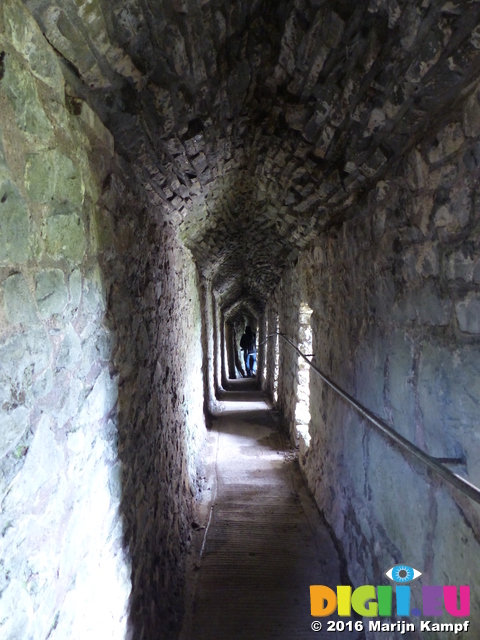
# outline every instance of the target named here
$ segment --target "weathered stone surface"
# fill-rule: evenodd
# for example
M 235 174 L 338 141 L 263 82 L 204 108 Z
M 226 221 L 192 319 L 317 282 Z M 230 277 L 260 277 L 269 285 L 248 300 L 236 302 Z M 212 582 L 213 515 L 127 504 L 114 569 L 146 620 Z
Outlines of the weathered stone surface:
M 61 101 L 64 96 L 63 92 L 64 82 L 61 70 L 54 52 L 45 40 L 39 27 L 31 14 L 22 4 L 10 0 L 6 0 L 3 4 L 3 13 L 7 35 L 15 48 L 28 62 L 31 73 L 49 86 Z
M 412 381 L 414 363 L 413 356 L 413 346 L 408 337 L 399 333 L 392 335 L 390 350 L 388 357 L 388 396 L 391 407 L 391 413 L 395 429 L 410 441 L 414 442 L 416 437 L 415 426 L 415 396 Z
M 459 508 L 455 497 L 443 491 L 437 489 L 438 513 L 432 538 L 432 546 L 436 551 L 436 561 L 432 569 L 432 583 L 440 584 L 445 574 L 442 568 L 449 562 L 448 548 L 458 548 L 458 539 L 462 540 L 458 551 L 457 562 L 453 564 L 450 575 L 452 582 L 459 585 L 463 581 L 467 583 L 476 580 L 477 570 L 476 563 L 471 561 L 478 542 L 475 538 L 475 533 L 465 512 Z M 476 611 L 480 605 L 478 594 L 472 589 L 471 602 L 471 611 Z M 452 519 L 451 512 L 458 513 L 458 518 Z
M 39 314 L 41 318 L 47 318 L 54 314 L 60 314 L 63 310 L 67 303 L 68 298 L 68 294 L 63 271 L 56 269 L 42 270 L 36 274 L 35 279 L 36 284 L 35 295 Z
M 238 310 L 258 317 L 287 265 L 283 283 L 268 307 L 269 323 L 286 331 L 295 326 L 299 303 L 311 304 L 317 362 L 374 411 L 429 452 L 467 452 L 468 474 L 478 473 L 478 439 L 473 428 L 478 410 L 475 362 L 478 272 L 477 230 L 478 138 L 478 3 L 352 2 L 203 3 L 149 3 L 148 11 L 137 2 L 5 0 L 0 10 L 0 96 L 4 153 L 0 153 L 1 176 L 11 175 L 19 194 L 0 245 L 2 292 L 1 400 L 9 414 L 24 406 L 30 412 L 35 448 L 23 434 L 18 455 L 27 462 L 43 445 L 61 458 L 61 471 L 32 487 L 11 460 L 17 449 L 2 458 L 1 492 L 17 485 L 34 494 L 21 513 L 8 501 L 11 522 L 0 542 L 7 604 L 19 599 L 8 633 L 37 638 L 124 637 L 130 587 L 132 635 L 145 638 L 174 637 L 178 625 L 182 559 L 189 537 L 202 433 L 204 388 L 212 401 L 222 356 L 218 332 L 223 317 Z M 355 585 L 376 579 L 391 563 L 412 558 L 435 566 L 436 513 L 448 508 L 442 528 L 454 532 L 457 512 L 429 491 L 424 519 L 413 524 L 414 540 L 397 511 L 409 509 L 404 495 L 394 497 L 396 477 L 409 473 L 405 485 L 418 502 L 424 498 L 424 475 L 396 454 L 371 442 L 362 422 L 317 381 L 312 384 L 312 445 L 301 458 L 315 496 L 345 546 Z M 296 359 L 283 344 L 277 392 L 288 420 L 295 416 Z M 438 556 L 447 577 L 467 562 L 451 556 Z M 36 274 L 58 273 L 45 278 L 38 311 L 32 297 Z M 192 258 L 179 242 L 179 233 L 195 258 L 205 285 L 200 297 Z M 68 84 L 65 104 L 60 66 L 61 58 Z M 273 387 L 274 352 L 267 357 Z M 18 594 L 17 585 L 26 583 L 27 600 Z M 29 198 L 27 223 L 21 199 Z M 305 250 L 316 236 L 317 252 Z M 468 260 L 459 257 L 468 241 Z M 200 306 L 206 320 L 201 336 Z M 467 540 L 476 558 L 473 534 Z
M 404 257 L 404 268 L 406 271 L 405 276 L 406 280 L 412 280 L 419 275 L 423 278 L 431 276 L 437 276 L 439 273 L 439 262 L 438 247 L 434 244 L 429 242 L 424 244 L 411 247 L 406 253 Z
M 464 114 L 464 129 L 466 136 L 475 137 L 480 134 L 480 111 L 479 92 L 477 90 L 472 93 L 467 102 Z
M 39 492 L 45 485 L 56 486 L 58 482 L 58 477 L 61 472 L 63 460 L 63 454 L 55 439 L 54 434 L 49 427 L 50 421 L 44 417 L 38 425 L 33 442 L 29 449 L 28 456 L 20 474 L 16 478 L 9 493 L 2 503 L 3 508 L 10 512 L 12 516 L 21 512 L 22 508 L 30 502 L 41 499 Z
M 5 621 L 2 625 L 2 632 L 6 634 L 6 637 L 19 638 L 27 636 L 31 627 L 31 621 L 34 616 L 34 612 L 32 602 L 21 580 L 13 579 L 2 593 L 2 611 L 5 617 Z
M 195 266 L 164 217 L 155 196 L 135 187 L 136 169 L 114 154 L 113 139 L 95 112 L 68 87 L 66 103 L 58 52 L 53 51 L 21 1 L 8 0 L 0 7 L 0 114 L 0 266 L 3 270 L 0 291 L 0 500 L 0 557 L 0 635 L 61 640 L 68 636 L 118 638 L 147 621 L 150 629 L 172 638 L 180 620 L 183 559 L 190 536 L 200 465 L 199 454 L 204 431 L 200 308 Z M 80 9 L 90 25 L 77 44 L 104 35 L 105 24 L 98 3 Z M 102 52 L 122 77 L 139 75 L 120 50 L 102 43 Z M 79 20 L 53 12 L 52 32 L 61 46 L 60 29 L 78 29 Z M 168 176 L 176 197 L 189 195 L 172 170 Z M 90 72 L 109 84 L 96 62 Z M 193 369 L 182 366 L 188 359 Z
M 78 418 L 77 427 L 87 426 L 98 421 L 110 412 L 116 403 L 118 394 L 118 381 L 111 378 L 104 370 L 100 375 L 96 381 L 94 386 L 81 407 Z
M 248 292 L 258 308 L 277 281 L 288 257 L 304 247 L 327 220 L 346 210 L 384 172 L 420 141 L 427 129 L 433 142 L 424 158 L 428 165 L 458 151 L 476 133 L 476 92 L 473 88 L 478 53 L 475 31 L 478 16 L 474 2 L 452 12 L 439 6 L 380 2 L 359 7 L 335 2 L 268 5 L 259 1 L 231 10 L 221 3 L 214 8 L 202 4 L 202 15 L 191 7 L 181 11 L 171 2 L 147 12 L 136 3 L 114 9 L 94 0 L 86 9 L 71 0 L 64 0 L 57 6 L 25 0 L 50 41 L 78 72 L 76 82 L 90 105 L 97 103 L 122 155 L 141 165 L 142 182 L 172 223 L 182 226 L 182 235 L 205 273 L 213 276 L 213 285 L 226 307 Z M 441 235 L 460 232 L 469 219 L 443 198 L 434 204 Z M 468 102 L 464 117 L 443 127 L 442 113 L 455 109 L 461 96 Z M 86 101 L 75 98 L 80 118 L 93 122 Z M 428 224 L 425 206 L 418 213 L 422 231 Z M 106 146 L 108 142 L 94 124 L 92 131 Z M 237 240 L 246 231 L 246 242 Z M 122 100 L 116 98 L 122 85 Z
M 70 381 L 67 388 L 61 389 L 60 396 L 57 400 L 57 416 L 58 426 L 61 428 L 65 427 L 78 413 L 79 406 L 83 400 L 84 394 L 84 386 L 81 380 L 74 379 Z
M 33 378 L 45 370 L 49 363 L 52 348 L 46 332 L 43 328 L 35 326 L 30 328 L 25 332 L 20 332 L 10 337 L 4 339 L 0 347 L 0 369 L 3 383 L 9 378 L 20 386 L 19 392 L 23 390 L 26 391 Z M 16 367 L 12 369 L 12 362 L 16 362 Z
M 80 117 L 94 134 L 101 143 L 103 147 L 107 150 L 108 154 L 113 157 L 114 153 L 114 139 L 109 130 L 105 127 L 96 113 L 90 108 L 88 104 L 83 101 L 81 103 L 81 108 Z
M 419 385 L 418 400 L 422 418 L 425 443 L 430 454 L 439 457 L 455 457 L 461 453 L 461 448 L 455 438 L 456 434 L 452 431 L 452 427 L 460 417 L 453 406 L 448 412 L 445 408 L 446 400 L 452 393 L 453 387 L 449 379 L 450 375 L 447 364 L 451 361 L 452 355 L 448 350 L 442 349 L 438 344 L 434 343 L 423 348 L 419 366 Z M 454 373 L 458 377 L 458 370 Z
M 109 489 L 113 499 L 121 499 L 122 489 L 122 482 L 121 484 L 122 470 L 121 465 L 117 462 L 112 468 L 110 472 L 109 483 Z
M 474 251 L 469 247 L 466 246 L 448 256 L 446 268 L 446 274 L 448 278 L 453 279 L 459 278 L 468 282 L 474 280 L 474 274 L 477 267 L 477 260 Z
M 69 157 L 62 153 L 57 148 L 46 151 L 40 151 L 27 157 L 25 173 L 25 183 L 29 197 L 33 200 L 42 203 L 49 203 L 53 201 L 61 203 L 67 203 L 75 208 L 80 207 L 83 202 L 85 188 L 78 168 Z
M 2 425 L 2 429 L 0 435 L 0 459 L 15 447 L 29 425 L 29 411 L 24 407 L 19 407 L 10 412 L 6 412 L 0 409 L 0 418 Z
M 69 302 L 73 309 L 77 309 L 80 303 L 82 291 L 82 275 L 80 269 L 76 269 L 69 275 Z
M 41 398 L 48 394 L 52 390 L 54 383 L 53 373 L 51 369 L 46 369 L 35 381 L 32 386 L 32 392 L 35 398 Z
M 463 301 L 459 302 L 455 305 L 456 314 L 460 331 L 471 334 L 480 334 L 480 294 L 470 293 Z
M 81 341 L 79 337 L 72 326 L 73 325 L 68 325 L 65 331 L 65 336 L 60 347 L 55 363 L 57 369 L 72 369 L 77 366 L 82 353 L 82 348 Z
M 86 273 L 83 282 L 82 303 L 83 309 L 87 316 L 93 317 L 104 312 L 106 305 L 106 295 L 105 278 L 102 272 L 97 266 Z
M 28 324 L 34 324 L 37 318 L 35 305 L 27 283 L 22 274 L 18 273 L 11 276 L 4 281 L 2 285 L 5 314 L 9 322 L 13 324 L 21 323 Z
M 440 292 L 432 282 L 427 281 L 422 290 L 413 293 L 410 301 L 418 316 L 419 322 L 434 325 L 446 325 L 450 322 L 452 307 L 452 301 L 443 297 Z
M 408 527 L 403 526 L 402 520 L 398 518 L 398 512 L 405 513 L 409 509 L 411 504 L 423 504 L 428 490 L 428 481 L 420 475 L 409 468 L 409 462 L 395 449 L 386 448 L 386 443 L 378 434 L 372 434 L 369 440 L 369 468 L 367 481 L 371 489 L 372 512 L 388 533 L 389 541 L 400 553 L 404 553 L 403 549 L 411 549 L 412 566 L 423 566 L 423 550 L 428 533 L 420 518 L 408 523 Z M 392 496 L 395 496 L 395 507 L 392 508 Z
M 29 256 L 29 234 L 30 230 L 29 219 L 29 214 L 25 204 L 13 183 L 9 181 L 2 181 L 0 184 L 0 264 L 21 264 L 27 261 Z
M 38 96 L 36 84 L 29 72 L 24 68 L 14 56 L 10 55 L 6 57 L 5 68 L 5 74 L 0 84 L 0 88 L 5 92 L 13 107 L 18 125 L 20 129 L 28 133 L 33 134 L 47 138 L 52 135 L 52 126 L 46 115 Z
M 103 210 L 97 207 L 94 211 L 92 218 L 93 240 L 98 250 L 103 251 L 107 251 L 113 248 L 113 243 L 115 238 L 114 233 L 112 216 L 108 210 Z
M 451 468 L 477 487 L 480 481 L 478 418 L 480 403 L 478 341 L 480 310 L 478 295 L 478 227 L 472 222 L 478 165 L 465 165 L 462 133 L 453 124 L 437 135 L 438 144 L 420 146 L 391 174 L 387 173 L 362 206 L 353 207 L 340 226 L 326 228 L 308 251 L 301 252 L 297 263 L 287 268 L 266 307 L 266 321 L 295 340 L 299 324 L 294 312 L 305 302 L 314 310 L 311 322 L 316 365 L 355 398 L 419 448 L 433 456 L 463 461 Z M 310 381 L 311 447 L 300 447 L 299 459 L 315 498 L 343 544 L 353 585 L 365 584 L 384 567 L 410 557 L 414 566 L 424 566 L 427 547 L 437 576 L 475 581 L 480 569 L 471 558 L 477 554 L 479 525 L 474 505 L 444 483 L 381 436 L 316 377 Z M 296 353 L 282 342 L 275 351 L 270 340 L 267 346 L 265 387 L 272 393 L 275 387 L 275 360 L 279 362 L 277 404 L 290 430 L 299 396 L 294 385 L 297 368 Z M 464 532 L 469 554 L 445 552 L 441 530 L 452 536 L 457 527 Z M 420 503 L 425 517 L 407 521 L 398 514 L 411 512 Z M 480 620 L 480 603 L 476 597 L 470 617 Z M 459 546 L 449 537 L 451 549 Z
M 45 220 L 42 234 L 44 238 L 46 254 L 53 258 L 56 259 L 64 258 L 76 264 L 82 260 L 86 249 L 86 242 L 84 226 L 82 220 L 74 213 L 66 215 L 61 214 L 50 216 Z

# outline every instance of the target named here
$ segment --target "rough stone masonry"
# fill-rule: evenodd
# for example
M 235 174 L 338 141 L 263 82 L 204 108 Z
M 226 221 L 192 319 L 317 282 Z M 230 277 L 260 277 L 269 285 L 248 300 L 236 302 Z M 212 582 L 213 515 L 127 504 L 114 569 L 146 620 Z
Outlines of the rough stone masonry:
M 0 634 L 5 638 L 123 638 L 131 628 L 132 637 L 151 637 L 161 619 L 160 635 L 168 638 L 180 619 L 183 557 L 190 534 L 192 498 L 196 493 L 200 463 L 198 456 L 204 430 L 200 308 L 195 266 L 188 252 L 179 244 L 174 228 L 160 216 L 145 190 L 138 187 L 132 167 L 114 151 L 114 140 L 93 110 L 66 84 L 57 55 L 22 2 L 6 1 L 0 9 L 1 78 L 0 83 L 1 144 L 0 149 L 0 503 Z
M 212 407 L 225 374 L 224 323 L 243 313 L 258 321 L 258 335 L 277 325 L 296 340 L 302 303 L 312 308 L 313 353 L 331 376 L 426 452 L 463 461 L 458 471 L 478 485 L 478 362 L 480 257 L 478 247 L 480 3 L 472 0 L 278 0 L 4 0 L 0 7 L 0 630 L 6 638 L 173 638 L 182 613 L 183 566 L 197 493 L 201 488 L 204 408 Z M 301 449 L 301 464 L 317 501 L 344 547 L 353 584 L 364 583 L 396 561 L 416 562 L 432 583 L 478 582 L 478 510 L 391 449 L 313 379 L 310 383 L 311 447 Z M 281 345 L 277 402 L 293 434 L 299 362 Z M 268 349 L 265 387 L 274 392 L 276 352 Z M 480 622 L 477 595 L 471 620 Z
M 353 217 L 327 232 L 302 254 L 296 266 L 286 270 L 268 305 L 267 317 L 271 323 L 279 315 L 280 330 L 295 339 L 301 302 L 311 306 L 314 363 L 363 404 L 431 456 L 463 461 L 451 468 L 478 486 L 480 479 L 477 432 L 480 370 L 478 313 L 474 310 L 479 298 L 479 278 L 474 275 L 480 261 L 478 238 L 479 216 L 476 194 L 480 173 L 470 159 L 478 140 L 469 133 L 471 108 L 479 110 L 476 93 L 458 119 L 409 154 L 395 175 L 386 175 Z M 430 584 L 472 585 L 472 625 L 477 623 L 480 605 L 474 585 L 478 582 L 479 506 L 426 473 L 416 462 L 389 445 L 312 373 L 310 381 L 310 447 L 301 439 L 300 462 L 316 500 L 344 547 L 353 584 L 374 584 L 377 576 L 397 562 L 407 562 L 425 572 Z M 289 347 L 280 342 L 279 403 L 291 433 L 295 437 L 295 408 L 298 401 L 298 357 Z M 270 352 L 267 382 L 272 385 L 274 351 Z

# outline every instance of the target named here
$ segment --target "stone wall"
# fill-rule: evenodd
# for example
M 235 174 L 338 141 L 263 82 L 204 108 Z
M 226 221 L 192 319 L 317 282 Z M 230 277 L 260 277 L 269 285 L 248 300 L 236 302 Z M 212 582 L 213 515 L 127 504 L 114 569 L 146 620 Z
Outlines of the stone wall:
M 276 372 L 276 363 L 278 355 L 279 345 L 279 337 L 275 338 L 269 338 L 264 348 L 264 356 L 266 363 L 266 368 L 265 375 L 262 379 L 262 389 L 273 399 L 275 398 L 277 377 Z M 281 290 L 281 284 L 276 290 L 269 300 L 264 313 L 267 335 L 270 335 L 278 332 L 278 300 Z
M 171 226 L 157 224 L 154 210 L 145 209 L 140 219 L 122 210 L 121 224 L 132 237 L 124 263 L 126 269 L 120 280 L 112 280 L 111 307 L 120 348 L 115 362 L 123 374 L 119 402 L 119 451 L 123 469 L 122 512 L 126 515 L 125 538 L 132 554 L 133 616 L 136 634 L 146 638 L 171 638 L 181 617 L 183 578 L 183 559 L 190 537 L 193 515 L 192 502 L 197 493 L 198 476 L 202 468 L 200 453 L 204 435 L 201 322 L 196 270 L 187 251 L 180 245 Z M 111 264 L 112 274 L 120 266 Z M 138 225 L 146 231 L 139 234 Z
M 16 0 L 5 0 L 0 7 L 0 582 L 0 635 L 5 638 L 53 639 L 76 638 L 170 638 L 181 611 L 182 559 L 189 538 L 199 465 L 198 455 L 204 432 L 200 308 L 196 272 L 189 253 L 182 248 L 173 227 L 165 221 L 152 195 L 135 187 L 131 167 L 114 154 L 113 139 L 92 110 L 64 82 L 58 58 L 23 5 Z
M 295 344 L 298 344 L 299 320 L 299 312 L 302 299 L 302 291 L 298 284 L 298 275 L 291 269 L 285 272 L 284 277 L 269 303 L 267 314 L 272 320 L 274 327 L 275 319 L 278 315 L 278 331 Z M 277 337 L 278 361 L 278 396 L 276 405 L 283 417 L 291 438 L 295 442 L 295 413 L 297 393 L 297 379 L 298 355 L 285 340 Z M 273 352 L 269 362 L 269 367 L 267 375 L 268 379 L 272 378 L 271 367 L 275 365 L 274 341 L 270 346 Z
M 202 346 L 204 355 L 203 362 L 204 398 L 204 409 L 206 414 L 215 410 L 217 406 L 216 397 L 216 356 L 218 341 L 218 336 L 214 326 L 214 318 L 216 313 L 214 299 L 210 280 L 206 277 L 202 277 L 201 288 L 201 307 L 202 329 Z
M 235 317 L 232 321 L 232 334 L 233 332 L 232 348 L 234 353 L 233 357 L 236 365 L 236 371 L 235 373 L 237 378 L 243 377 L 246 373 L 245 368 L 244 355 L 240 345 L 241 338 L 249 321 L 249 319 L 242 314 Z
M 476 89 L 461 113 L 411 151 L 394 175 L 387 174 L 343 222 L 326 230 L 300 258 L 298 264 L 287 271 L 266 310 L 269 320 L 280 312 L 280 326 L 294 336 L 297 326 L 294 307 L 303 300 L 312 308 L 313 346 L 317 365 L 358 400 L 431 456 L 463 459 L 452 469 L 480 487 L 478 420 L 480 400 L 480 211 L 478 202 L 480 95 Z M 480 624 L 480 599 L 475 587 L 480 578 L 480 512 L 477 505 L 431 475 L 410 457 L 389 444 L 315 376 L 311 376 L 311 447 L 301 452 L 300 462 L 311 489 L 344 548 L 353 585 L 377 584 L 385 570 L 397 562 L 406 562 L 423 572 L 421 584 L 469 584 L 472 588 L 472 626 Z M 280 406 L 291 428 L 296 399 L 293 372 L 295 361 L 293 350 L 280 346 Z M 269 355 L 267 389 L 271 389 L 272 359 Z
M 265 343 L 267 334 L 266 331 L 267 327 L 265 314 L 258 319 L 257 330 L 257 362 L 256 377 L 260 387 L 263 387 L 265 382 L 265 360 L 266 350 L 263 343 Z

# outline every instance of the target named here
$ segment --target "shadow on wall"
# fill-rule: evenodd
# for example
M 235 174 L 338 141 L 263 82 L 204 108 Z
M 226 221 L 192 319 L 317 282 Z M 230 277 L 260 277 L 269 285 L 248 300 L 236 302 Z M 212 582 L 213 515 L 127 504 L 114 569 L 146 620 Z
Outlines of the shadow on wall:
M 200 309 L 195 268 L 188 253 L 179 245 L 173 229 L 128 181 L 133 172 L 113 155 L 113 141 L 94 113 L 80 100 L 67 98 L 57 58 L 27 10 L 16 0 L 0 4 L 0 137 L 0 636 L 11 638 L 124 638 L 129 615 L 130 637 L 140 640 L 172 638 L 181 614 L 183 556 L 188 543 L 199 464 L 198 454 L 204 433 Z M 41 70 L 30 66 L 41 59 Z
M 197 491 L 197 479 L 200 462 L 198 455 L 204 432 L 200 307 L 195 267 L 168 225 L 159 226 L 153 212 L 145 208 L 135 210 L 134 197 L 119 192 L 115 198 L 124 204 L 115 217 L 115 237 L 124 239 L 125 251 L 112 258 L 105 252 L 102 267 L 110 283 L 108 318 L 117 341 L 113 362 L 119 376 L 118 412 L 118 453 L 124 545 L 128 549 L 132 565 L 132 584 L 129 637 L 146 640 L 174 637 L 182 616 L 183 558 L 191 536 L 192 500 Z M 118 182 L 108 190 L 118 188 Z
M 148 193 L 130 184 L 134 171 L 115 156 L 113 139 L 94 112 L 66 86 L 57 56 L 20 0 L 0 2 L 0 636 L 7 638 L 124 638 L 126 626 L 134 640 L 172 638 L 182 613 L 183 555 L 188 544 L 204 428 L 200 310 L 196 271 L 190 256 L 177 241 L 174 229 L 148 200 Z
M 118 512 L 119 490 L 115 413 L 118 377 L 110 356 L 116 339 L 105 321 L 106 291 L 99 255 L 114 251 L 112 234 L 108 233 L 109 213 L 96 206 L 101 181 L 113 159 L 109 135 L 85 104 L 75 115 L 68 108 L 63 77 L 56 56 L 21 2 L 9 0 L 0 5 L 0 46 L 2 65 L 0 76 L 0 355 L 0 636 L 11 638 L 24 637 L 62 640 L 74 633 L 75 637 L 123 637 L 130 581 L 128 561 L 123 552 L 122 525 Z

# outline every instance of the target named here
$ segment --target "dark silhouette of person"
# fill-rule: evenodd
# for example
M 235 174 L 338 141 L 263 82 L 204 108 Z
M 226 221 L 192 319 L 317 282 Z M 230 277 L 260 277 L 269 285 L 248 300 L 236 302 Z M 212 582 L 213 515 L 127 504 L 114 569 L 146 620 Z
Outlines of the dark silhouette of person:
M 247 377 L 252 377 L 255 371 L 256 359 L 256 335 L 252 331 L 250 326 L 246 326 L 245 333 L 241 336 L 240 347 L 243 351 L 246 371 Z

